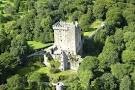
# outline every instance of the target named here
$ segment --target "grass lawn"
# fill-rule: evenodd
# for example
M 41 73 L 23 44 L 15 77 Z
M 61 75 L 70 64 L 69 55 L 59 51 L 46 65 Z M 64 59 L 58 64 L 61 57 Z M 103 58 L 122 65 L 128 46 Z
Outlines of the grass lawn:
M 18 74 L 23 75 L 29 76 L 35 73 L 46 74 L 48 75 L 51 80 L 51 82 L 56 83 L 61 76 L 65 78 L 63 79 L 66 80 L 71 77 L 73 76 L 77 76 L 77 72 L 73 70 L 68 70 L 57 73 L 50 73 L 50 68 L 49 67 L 45 67 L 41 66 L 43 67 L 33 66 L 34 65 L 30 66 L 27 66 L 17 71 Z
M 62 75 L 69 75 L 77 73 L 76 71 L 72 70 L 68 70 L 57 73 L 53 74 L 49 72 L 50 68 L 48 67 L 42 67 L 40 68 L 35 72 L 37 72 L 42 74 L 49 73 L 47 74 L 56 76 L 59 75 L 57 76 Z
M 31 59 L 25 67 L 23 66 L 19 67 L 17 71 L 17 74 L 24 76 L 28 76 L 29 77 L 34 74 L 36 73 L 43 74 L 47 74 L 49 77 L 51 82 L 55 83 L 59 81 L 60 79 L 60 81 L 64 81 L 69 80 L 67 79 L 74 77 L 72 76 L 77 76 L 77 71 L 73 70 L 68 70 L 56 73 L 51 73 L 50 71 L 51 67 L 45 67 L 45 66 L 42 62 L 42 61 L 37 59 L 33 60 L 33 58 L 31 62 Z
M 52 83 L 53 81 L 54 83 L 58 81 L 56 80 L 58 80 L 60 76 L 62 76 L 66 79 L 67 79 L 73 76 L 77 75 L 77 72 L 73 70 L 68 70 L 57 73 L 50 73 L 49 69 L 50 71 L 50 68 L 48 67 L 42 67 L 35 71 L 36 72 L 37 72 L 41 74 L 45 74 L 45 73 L 52 79 Z
M 33 48 L 34 49 L 39 49 L 46 48 L 52 45 L 54 43 L 50 43 L 44 44 L 40 42 L 34 41 L 27 41 L 29 46 Z

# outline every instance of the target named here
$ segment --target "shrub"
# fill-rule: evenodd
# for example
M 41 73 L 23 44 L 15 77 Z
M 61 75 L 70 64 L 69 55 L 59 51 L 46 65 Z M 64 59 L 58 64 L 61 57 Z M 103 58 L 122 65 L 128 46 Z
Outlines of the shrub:
M 51 68 L 50 71 L 50 73 L 56 73 L 60 72 L 60 70 L 56 68 Z
M 51 60 L 53 61 L 50 61 L 50 64 L 52 68 L 59 68 L 60 64 L 60 62 L 55 60 Z
M 63 80 L 67 79 L 67 77 L 63 75 L 60 75 L 59 78 L 59 80 Z

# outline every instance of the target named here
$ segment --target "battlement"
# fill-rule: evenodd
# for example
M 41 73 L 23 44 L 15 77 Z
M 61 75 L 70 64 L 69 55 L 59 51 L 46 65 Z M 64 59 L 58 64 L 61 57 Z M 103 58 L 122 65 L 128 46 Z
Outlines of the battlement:
M 73 23 L 72 21 L 72 23 L 68 23 L 63 21 L 60 21 L 58 22 L 53 25 L 53 29 L 56 30 L 70 30 L 70 28 L 72 28 L 78 25 L 78 23 L 77 22 Z

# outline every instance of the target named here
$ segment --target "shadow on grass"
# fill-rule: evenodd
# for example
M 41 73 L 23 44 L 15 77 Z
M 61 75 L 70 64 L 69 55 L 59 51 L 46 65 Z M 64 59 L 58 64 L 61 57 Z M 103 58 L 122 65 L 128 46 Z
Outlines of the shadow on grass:
M 17 72 L 18 74 L 24 76 L 22 75 L 26 75 L 39 69 L 41 67 L 34 65 L 30 66 L 22 67 L 19 67 Z
M 40 56 L 37 57 L 33 57 L 26 60 L 28 61 L 23 64 L 19 66 L 18 65 L 17 72 L 17 73 L 21 75 L 25 75 L 31 72 L 33 72 L 37 70 L 41 67 L 43 66 L 42 60 L 43 62 L 43 57 L 38 57 Z

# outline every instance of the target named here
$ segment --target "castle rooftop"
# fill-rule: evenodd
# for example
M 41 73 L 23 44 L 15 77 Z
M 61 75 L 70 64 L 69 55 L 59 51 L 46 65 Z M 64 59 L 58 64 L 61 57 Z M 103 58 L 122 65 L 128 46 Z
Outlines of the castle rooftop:
M 53 29 L 56 30 L 70 30 L 68 29 L 76 26 L 77 26 L 78 23 L 77 22 L 73 23 L 72 21 L 72 23 L 68 23 L 63 21 L 60 21 L 58 22 L 53 25 Z

